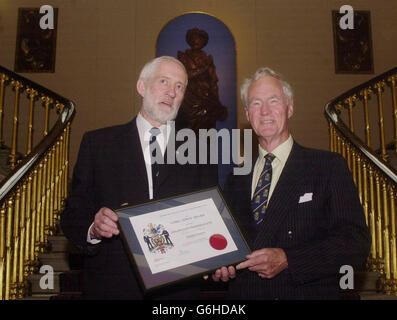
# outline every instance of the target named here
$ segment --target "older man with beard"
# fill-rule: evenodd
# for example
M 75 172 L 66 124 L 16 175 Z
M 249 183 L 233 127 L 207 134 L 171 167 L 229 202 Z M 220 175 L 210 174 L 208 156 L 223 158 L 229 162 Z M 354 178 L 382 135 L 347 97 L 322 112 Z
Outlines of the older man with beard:
M 118 216 L 113 210 L 126 205 L 136 205 L 150 200 L 163 198 L 196 190 L 216 184 L 206 166 L 174 163 L 167 163 L 167 154 L 166 149 L 170 133 L 166 122 L 175 119 L 183 98 L 188 79 L 184 65 L 174 58 L 164 56 L 155 59 L 146 64 L 142 70 L 136 87 L 143 100 L 139 114 L 129 123 L 88 132 L 83 137 L 73 176 L 72 190 L 61 218 L 61 226 L 65 235 L 84 253 L 84 297 L 88 299 L 140 299 L 144 298 L 122 242 L 117 224 Z M 176 299 L 197 299 L 198 287 L 193 283 L 189 286 L 180 287 L 175 286 L 164 295 L 159 294 L 153 298 Z M 153 166 L 151 159 L 151 143 L 156 143 L 156 149 L 162 152 L 156 156 L 163 160 Z

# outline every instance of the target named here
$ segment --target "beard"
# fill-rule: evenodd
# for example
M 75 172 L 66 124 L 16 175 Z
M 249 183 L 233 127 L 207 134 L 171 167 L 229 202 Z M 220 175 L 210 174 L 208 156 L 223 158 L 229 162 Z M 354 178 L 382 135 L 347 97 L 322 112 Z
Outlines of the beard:
M 177 115 L 179 108 L 180 105 L 173 105 L 173 107 L 169 112 L 161 110 L 159 107 L 156 107 L 156 103 L 154 103 L 148 99 L 143 98 L 143 108 L 146 113 L 153 120 L 160 123 L 165 124 L 168 122 L 166 121 L 171 121 L 175 119 Z

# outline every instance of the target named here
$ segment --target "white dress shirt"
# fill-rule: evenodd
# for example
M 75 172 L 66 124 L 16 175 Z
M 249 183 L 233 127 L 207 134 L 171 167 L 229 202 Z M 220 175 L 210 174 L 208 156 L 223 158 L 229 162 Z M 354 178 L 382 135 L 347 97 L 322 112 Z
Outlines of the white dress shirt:
M 269 201 L 276 186 L 283 169 L 290 153 L 292 149 L 293 143 L 293 139 L 291 135 L 289 135 L 288 139 L 278 146 L 271 152 L 276 158 L 272 161 L 272 176 L 268 200 Z M 259 155 L 254 167 L 252 182 L 251 199 L 253 196 L 260 176 L 264 167 L 265 163 L 265 157 L 268 152 L 259 145 Z
M 148 183 L 149 199 L 153 199 L 153 184 L 151 164 L 151 158 L 149 144 L 151 135 L 149 131 L 154 127 L 142 116 L 140 112 L 137 116 L 136 121 L 137 126 L 143 154 L 146 167 L 147 179 Z M 159 127 L 161 134 L 157 135 L 156 139 L 160 146 L 161 151 L 163 158 L 170 133 L 170 130 L 167 130 L 167 125 L 165 124 Z

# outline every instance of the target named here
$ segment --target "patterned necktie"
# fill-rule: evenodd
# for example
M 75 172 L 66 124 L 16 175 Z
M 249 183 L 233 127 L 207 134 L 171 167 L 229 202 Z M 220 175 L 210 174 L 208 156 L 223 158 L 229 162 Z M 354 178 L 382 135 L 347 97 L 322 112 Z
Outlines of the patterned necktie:
M 252 200 L 252 204 L 251 202 L 255 222 L 258 224 L 262 221 L 267 207 L 272 176 L 272 166 L 271 164 L 275 157 L 273 154 L 269 153 L 265 156 L 265 164 L 262 172 L 260 176 Z
M 150 154 L 151 158 L 152 180 L 153 184 L 153 199 L 157 194 L 159 183 L 159 164 L 162 163 L 162 156 L 160 146 L 156 138 L 161 132 L 159 128 L 153 127 L 150 131 L 151 135 L 149 145 Z

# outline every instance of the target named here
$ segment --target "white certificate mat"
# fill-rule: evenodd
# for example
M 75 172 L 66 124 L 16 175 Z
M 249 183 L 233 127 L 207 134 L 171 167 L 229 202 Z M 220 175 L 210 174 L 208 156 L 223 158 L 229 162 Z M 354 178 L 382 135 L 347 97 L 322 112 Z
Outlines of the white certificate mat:
M 154 274 L 210 258 L 237 250 L 237 247 L 224 222 L 213 200 L 210 198 L 170 208 L 159 210 L 142 215 L 134 216 L 129 218 L 142 250 L 147 261 L 152 274 Z

